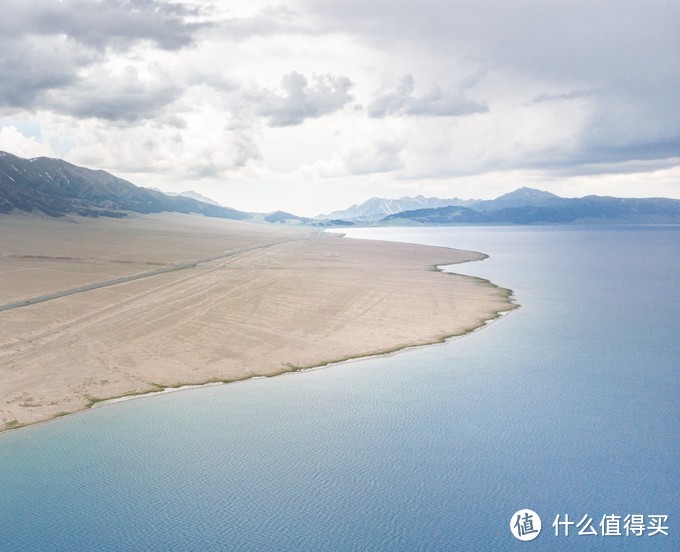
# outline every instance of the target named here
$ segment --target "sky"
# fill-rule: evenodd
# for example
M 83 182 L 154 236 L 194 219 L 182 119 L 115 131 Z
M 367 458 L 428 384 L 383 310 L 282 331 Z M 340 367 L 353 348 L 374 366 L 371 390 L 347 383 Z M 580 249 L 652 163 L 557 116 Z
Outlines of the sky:
M 193 190 L 240 210 L 267 212 L 279 209 L 310 216 L 341 209 L 373 197 L 429 196 L 489 199 L 526 185 L 573 198 L 591 194 L 627 197 L 680 196 L 680 2 L 661 0 L 287 0 L 210 1 L 204 0 L 3 0 L 0 26 L 0 149 L 24 157 L 48 156 L 111 172 L 136 184 L 172 192 Z

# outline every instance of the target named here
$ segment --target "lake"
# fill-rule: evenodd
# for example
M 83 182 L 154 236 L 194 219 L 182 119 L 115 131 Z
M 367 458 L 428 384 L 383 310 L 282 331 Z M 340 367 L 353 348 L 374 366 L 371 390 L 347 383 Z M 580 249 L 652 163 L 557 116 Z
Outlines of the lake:
M 468 336 L 383 357 L 354 361 L 317 370 L 126 401 L 0 436 L 0 551 L 98 550 L 296 551 L 543 550 L 679 550 L 680 382 L 680 228 L 660 226 L 556 227 L 359 228 L 345 233 L 357 237 L 442 245 L 489 253 L 486 261 L 450 266 L 446 270 L 483 277 L 512 290 L 520 308 Z M 514 512 L 528 507 L 541 517 L 543 529 L 532 544 L 518 541 L 509 530 Z M 629 514 L 643 516 L 643 536 L 625 535 L 624 518 Z M 668 535 L 649 536 L 653 516 L 665 516 Z M 568 537 L 551 527 L 556 517 L 573 521 Z M 618 519 L 620 536 L 602 536 L 604 515 L 611 533 Z M 580 529 L 592 528 L 598 535 L 577 535 Z

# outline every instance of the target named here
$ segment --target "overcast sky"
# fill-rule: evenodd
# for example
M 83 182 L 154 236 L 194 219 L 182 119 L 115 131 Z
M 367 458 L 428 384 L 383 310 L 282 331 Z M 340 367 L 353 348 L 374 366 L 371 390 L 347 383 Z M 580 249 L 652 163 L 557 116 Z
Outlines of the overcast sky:
M 373 196 L 396 197 L 418 195 L 488 199 L 525 185 L 572 197 L 592 194 L 636 197 L 661 196 L 680 198 L 680 7 L 678 0 L 330 0 L 166 1 L 154 0 L 3 0 L 0 32 L 0 149 L 25 157 L 45 155 L 112 172 L 139 185 L 171 191 L 194 190 L 238 209 L 264 211 L 283 209 L 308 216 L 343 208 Z

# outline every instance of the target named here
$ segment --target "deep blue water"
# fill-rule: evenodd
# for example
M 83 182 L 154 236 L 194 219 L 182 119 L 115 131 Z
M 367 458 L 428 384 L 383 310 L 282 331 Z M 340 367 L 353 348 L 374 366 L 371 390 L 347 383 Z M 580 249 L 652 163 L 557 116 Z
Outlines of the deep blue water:
M 454 246 L 489 253 L 489 260 L 452 267 L 457 272 L 479 275 L 512 290 L 522 307 L 479 332 L 438 345 L 307 372 L 124 402 L 0 436 L 0 551 L 97 550 L 379 551 L 460 550 L 680 550 L 679 482 L 680 229 L 668 227 L 579 227 L 521 228 L 356 229 L 357 236 Z M 579 521 L 583 515 L 591 516 L 597 532 L 603 514 L 668 514 L 669 537 L 582 536 L 555 537 L 551 525 L 556 514 Z M 534 542 L 524 543 L 513 538 L 508 527 L 513 512 L 525 507 L 536 511 L 543 520 L 543 532 Z

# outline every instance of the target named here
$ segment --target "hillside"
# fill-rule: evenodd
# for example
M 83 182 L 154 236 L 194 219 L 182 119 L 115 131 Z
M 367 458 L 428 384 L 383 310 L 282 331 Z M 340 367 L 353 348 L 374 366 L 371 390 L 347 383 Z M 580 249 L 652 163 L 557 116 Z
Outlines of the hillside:
M 335 211 L 327 215 L 318 215 L 317 219 L 339 219 L 354 222 L 371 222 L 380 220 L 387 216 L 409 210 L 414 210 L 426 208 L 436 208 L 454 205 L 469 206 L 477 202 L 477 200 L 464 200 L 456 198 L 446 199 L 432 197 L 428 198 L 421 195 L 414 197 L 404 197 L 397 199 L 393 199 L 374 197 L 360 204 L 356 204 L 346 209 Z
M 476 205 L 472 208 L 452 207 L 406 211 L 389 216 L 379 221 L 378 225 L 414 225 L 485 224 L 534 224 L 605 223 L 680 224 L 680 200 L 661 198 L 623 198 L 596 196 L 588 196 L 581 198 L 565 198 L 545 193 L 533 195 L 533 199 L 528 198 L 525 188 L 524 199 L 520 200 L 518 194 L 511 198 L 503 197 Z M 509 203 L 516 205 L 505 207 L 501 206 Z
M 247 213 L 207 203 L 185 196 L 170 197 L 161 192 L 136 186 L 105 171 L 88 169 L 74 165 L 62 160 L 42 157 L 31 159 L 24 159 L 5 152 L 0 152 L 0 213 L 8 213 L 16 210 L 28 212 L 41 212 L 49 216 L 57 217 L 72 214 L 94 217 L 100 216 L 115 217 L 125 217 L 127 212 L 146 213 L 168 212 L 197 213 L 207 216 L 231 219 L 246 219 L 250 217 Z

